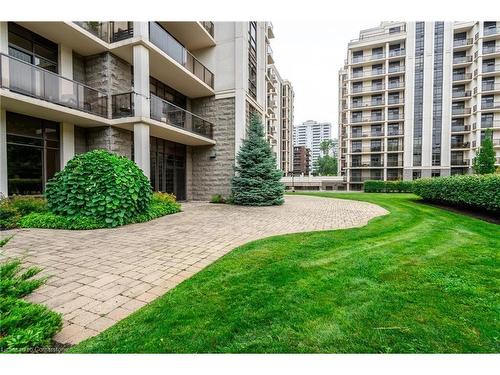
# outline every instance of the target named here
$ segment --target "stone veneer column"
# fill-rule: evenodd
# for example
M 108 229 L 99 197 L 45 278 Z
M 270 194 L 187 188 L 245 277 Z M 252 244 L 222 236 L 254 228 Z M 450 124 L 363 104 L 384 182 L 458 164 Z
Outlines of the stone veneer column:
M 4 196 L 8 196 L 8 184 L 7 161 L 7 150 L 6 127 L 6 112 L 4 109 L 0 109 L 0 193 Z
M 150 179 L 150 144 L 149 125 L 142 123 L 134 124 L 134 160 L 137 165 L 141 168 L 146 176 Z

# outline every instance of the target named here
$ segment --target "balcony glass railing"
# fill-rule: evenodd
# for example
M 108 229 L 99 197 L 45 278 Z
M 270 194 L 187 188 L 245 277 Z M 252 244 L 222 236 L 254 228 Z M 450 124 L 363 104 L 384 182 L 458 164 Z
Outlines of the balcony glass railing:
M 468 166 L 469 164 L 469 159 L 451 159 L 450 162 L 451 165 L 454 166 Z
M 96 36 L 107 43 L 111 43 L 134 37 L 133 36 L 133 22 L 127 21 L 114 21 L 106 22 L 86 21 L 81 22 L 73 22 L 77 25 Z
M 396 57 L 405 55 L 405 49 L 403 48 L 399 49 L 397 49 L 389 50 L 389 57 Z
M 213 124 L 210 122 L 176 105 L 151 94 L 150 107 L 152 119 L 180 128 L 184 129 L 211 139 L 213 138 Z
M 462 91 L 453 91 L 452 93 L 452 97 L 455 98 L 470 97 L 471 95 L 471 91 L 466 91 L 460 90 Z
M 213 37 L 214 37 L 214 23 L 211 21 L 201 21 L 202 26 L 203 26 L 208 33 Z
M 149 22 L 149 40 L 155 45 L 172 58 L 182 66 L 199 78 L 199 79 L 212 88 L 214 87 L 214 74 L 201 63 L 181 44 L 169 33 L 156 22 Z
M 468 80 L 472 79 L 472 73 L 459 73 L 457 74 L 453 74 L 453 81 L 457 81 Z
M 470 114 L 471 112 L 471 108 L 452 108 L 452 115 L 459 115 Z
M 376 106 L 380 106 L 384 105 L 384 101 L 382 100 L 378 100 L 376 101 L 355 102 L 352 102 L 351 107 L 354 108 L 359 108 Z
M 453 64 L 460 64 L 472 62 L 472 56 L 461 56 L 457 57 L 453 57 Z
M 482 102 L 481 105 L 481 109 L 500 109 L 500 102 Z
M 382 115 L 371 115 L 373 116 L 361 117 L 352 117 L 351 120 L 352 123 L 371 122 L 382 121 L 384 121 L 384 116 Z
M 451 131 L 452 132 L 465 132 L 470 131 L 470 125 L 459 125 L 453 126 L 452 124 Z
M 497 64 L 493 65 L 483 65 L 482 68 L 482 72 L 485 73 L 499 72 L 500 70 L 500 64 Z
M 372 85 L 370 86 L 353 86 L 352 88 L 352 92 L 355 93 L 367 92 L 378 91 L 384 90 L 384 85 Z
M 482 87 L 482 91 L 495 91 L 500 90 L 500 83 L 490 82 L 484 82 L 483 80 Z
M 395 136 L 404 135 L 404 131 L 401 129 L 388 129 L 388 136 Z
M 387 166 L 390 167 L 402 167 L 403 165 L 403 161 L 401 160 L 389 160 L 388 158 L 387 162 Z
M 391 105 L 400 104 L 404 104 L 404 98 L 401 97 L 397 98 L 389 97 L 388 100 L 388 104 Z
M 388 113 L 388 120 L 404 120 L 404 114 L 400 113 Z
M 388 73 L 398 73 L 406 71 L 405 70 L 405 66 L 403 65 L 399 65 L 401 66 L 390 66 L 388 70 Z
M 130 117 L 134 116 L 134 92 L 129 92 L 127 93 L 116 94 L 111 96 L 112 106 L 112 118 L 117 118 Z
M 451 149 L 458 149 L 469 148 L 470 146 L 470 142 L 452 142 L 451 145 Z
M 388 89 L 395 89 L 404 88 L 404 82 L 400 82 L 402 81 L 398 82 L 389 82 L 388 85 Z
M 351 153 L 370 153 L 370 152 L 374 153 L 378 153 L 383 152 L 383 147 L 381 146 L 363 147 L 352 146 Z
M 482 119 L 481 122 L 481 128 L 500 128 L 500 120 L 494 120 L 486 119 Z
M 387 147 L 387 151 L 392 152 L 398 152 L 403 151 L 403 150 L 402 146 L 388 143 Z
M 483 54 L 487 54 L 500 53 L 500 46 L 483 46 Z
M 106 94 L 83 84 L 66 78 L 41 68 L 8 55 L 0 54 L 0 77 L 1 87 L 8 89 L 13 92 L 25 95 L 70 108 L 75 109 L 103 117 L 107 117 L 107 108 L 108 98 Z
M 453 46 L 456 47 L 464 46 L 468 45 L 472 45 L 473 41 L 473 39 L 471 38 L 467 38 L 465 39 L 455 39 L 453 42 Z
M 500 33 L 500 27 L 491 27 L 489 28 L 485 28 L 484 31 L 484 35 L 487 36 L 491 35 L 498 34 Z
M 357 131 L 359 132 L 352 132 L 351 134 L 351 138 L 355 138 L 374 137 L 383 137 L 384 135 L 385 134 L 381 131 L 365 132 L 361 132 Z

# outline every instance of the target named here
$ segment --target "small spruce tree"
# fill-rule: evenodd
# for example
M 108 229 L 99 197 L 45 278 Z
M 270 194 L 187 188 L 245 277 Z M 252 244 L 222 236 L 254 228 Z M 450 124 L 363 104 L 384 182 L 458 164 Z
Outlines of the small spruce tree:
M 234 203 L 239 205 L 260 206 L 278 205 L 283 204 L 284 186 L 280 181 L 282 176 L 282 172 L 276 168 L 276 161 L 269 144 L 265 139 L 263 127 L 259 116 L 254 115 L 251 119 L 247 138 L 243 140 L 242 145 L 237 155 L 236 175 L 232 180 L 232 199 Z
M 486 132 L 485 137 L 482 143 L 480 148 L 475 157 L 473 163 L 473 169 L 476 174 L 484 174 L 495 173 L 495 152 L 493 146 L 492 137 L 492 133 L 489 128 Z

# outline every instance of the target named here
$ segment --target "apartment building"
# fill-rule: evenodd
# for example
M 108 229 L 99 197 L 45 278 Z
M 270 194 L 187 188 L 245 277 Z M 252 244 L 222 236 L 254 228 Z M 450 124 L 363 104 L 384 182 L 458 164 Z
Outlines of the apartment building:
M 293 87 L 290 81 L 284 79 L 282 86 L 281 99 L 281 130 L 280 134 L 281 138 L 280 148 L 281 164 L 281 169 L 284 173 L 286 175 L 293 171 L 293 133 L 294 111 L 294 92 Z
M 292 171 L 294 175 L 298 174 L 309 175 L 311 171 L 310 168 L 310 149 L 305 146 L 294 146 L 293 151 L 293 169 Z
M 281 155 L 279 151 L 281 139 L 281 134 L 280 129 L 282 113 L 281 111 L 282 89 L 282 79 L 277 68 L 274 64 L 274 60 L 267 60 L 273 63 L 268 66 L 266 74 L 267 94 L 267 109 L 265 115 L 265 123 L 267 140 L 271 147 L 274 155 L 276 159 L 277 167 L 281 168 Z
M 246 133 L 250 115 L 255 112 L 264 117 L 267 109 L 266 71 L 269 64 L 268 39 L 274 34 L 270 22 L 159 22 L 0 22 L 0 192 L 4 195 L 42 193 L 47 181 L 76 154 L 95 149 L 105 149 L 133 159 L 150 179 L 154 190 L 175 193 L 179 199 L 207 199 L 213 194 L 229 195 L 236 154 Z
M 493 140 L 497 154 L 497 164 L 500 166 L 500 21 L 471 21 L 467 22 L 384 22 L 378 27 L 361 31 L 359 38 L 349 43 L 346 62 L 339 73 L 339 113 L 340 169 L 346 179 L 348 190 L 360 190 L 364 181 L 369 179 L 384 180 L 408 180 L 425 177 L 470 173 L 473 159 L 487 129 L 493 129 Z
M 305 146 L 310 149 L 311 153 L 310 164 L 309 168 L 311 172 L 314 170 L 314 166 L 316 162 L 321 155 L 322 154 L 320 146 L 323 141 L 332 139 L 332 125 L 328 122 L 321 123 L 313 120 L 309 120 L 294 126 L 294 146 Z

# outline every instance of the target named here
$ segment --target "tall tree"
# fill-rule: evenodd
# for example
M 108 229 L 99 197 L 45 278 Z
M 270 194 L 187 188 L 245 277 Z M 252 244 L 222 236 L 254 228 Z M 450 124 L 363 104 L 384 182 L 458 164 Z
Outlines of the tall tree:
M 484 138 L 473 162 L 473 169 L 476 174 L 486 174 L 495 172 L 495 152 L 493 146 L 492 137 L 492 133 L 491 129 L 487 129 Z
M 261 206 L 278 205 L 283 204 L 284 186 L 280 181 L 283 172 L 276 168 L 276 161 L 271 148 L 265 138 L 263 127 L 259 116 L 254 115 L 251 119 L 247 138 L 243 140 L 243 143 L 237 155 L 236 175 L 232 180 L 232 194 L 233 202 L 238 205 Z

